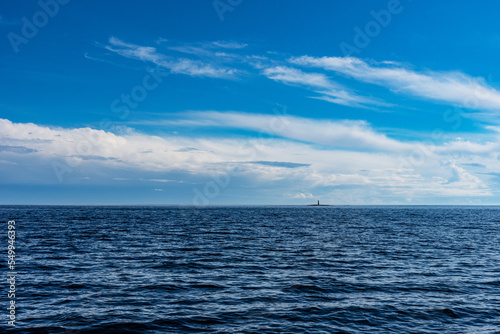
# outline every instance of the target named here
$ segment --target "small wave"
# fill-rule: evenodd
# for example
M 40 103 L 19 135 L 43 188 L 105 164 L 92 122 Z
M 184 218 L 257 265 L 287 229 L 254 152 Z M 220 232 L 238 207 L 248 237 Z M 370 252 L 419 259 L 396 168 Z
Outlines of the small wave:
M 284 290 L 284 291 L 289 292 L 328 292 L 328 290 L 327 290 L 315 285 L 309 285 L 295 284 L 285 289 Z

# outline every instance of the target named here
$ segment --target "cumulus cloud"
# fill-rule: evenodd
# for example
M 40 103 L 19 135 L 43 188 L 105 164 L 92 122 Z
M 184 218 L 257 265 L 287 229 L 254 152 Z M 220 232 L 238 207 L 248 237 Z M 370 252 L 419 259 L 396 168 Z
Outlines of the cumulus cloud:
M 466 164 L 477 163 L 491 170 L 500 170 L 498 158 L 495 153 L 481 150 L 463 151 L 456 158 L 454 151 L 445 151 L 451 144 L 429 147 L 429 152 L 422 161 L 401 166 L 401 159 L 410 156 L 418 146 L 386 137 L 362 122 L 347 122 L 317 121 L 287 116 L 281 125 L 273 117 L 277 116 L 209 112 L 196 115 L 198 123 L 214 124 L 259 131 L 263 129 L 274 135 L 269 137 L 223 138 L 170 136 L 160 137 L 129 131 L 122 135 L 89 128 L 72 129 L 42 126 L 30 123 L 14 123 L 0 118 L 0 142 L 3 147 L 15 147 L 16 149 L 0 150 L 0 167 L 3 177 L 12 177 L 20 166 L 52 166 L 54 162 L 71 169 L 81 177 L 93 178 L 108 175 L 109 179 L 126 182 L 132 178 L 151 183 L 189 185 L 197 177 L 228 174 L 246 179 L 249 185 L 283 183 L 285 188 L 306 189 L 331 189 L 333 194 L 338 187 L 344 187 L 346 193 L 351 193 L 361 187 L 371 194 L 409 198 L 423 196 L 491 196 L 488 180 L 491 176 L 469 172 Z M 128 171 L 127 177 L 118 177 L 113 170 Z M 165 177 L 143 177 L 148 173 L 163 173 Z M 43 180 L 30 180 L 30 182 L 48 182 L 47 176 L 43 174 Z M 186 179 L 172 176 L 182 172 Z M 53 173 L 51 182 L 58 181 Z

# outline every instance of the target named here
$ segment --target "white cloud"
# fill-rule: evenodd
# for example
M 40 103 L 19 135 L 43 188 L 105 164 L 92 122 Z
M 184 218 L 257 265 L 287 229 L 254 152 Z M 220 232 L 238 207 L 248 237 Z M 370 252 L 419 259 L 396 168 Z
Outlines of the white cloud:
M 191 113 L 190 118 L 184 122 L 188 125 L 213 126 L 236 128 L 265 132 L 273 135 L 296 140 L 339 148 L 359 149 L 366 150 L 399 151 L 413 149 L 415 145 L 397 141 L 375 131 L 365 121 L 336 121 L 312 119 L 290 116 L 283 116 L 229 112 L 208 111 Z M 184 121 L 168 121 L 166 122 L 180 125 Z
M 297 199 L 304 199 L 313 198 L 313 196 L 311 193 L 307 192 L 300 192 L 298 193 L 286 193 L 285 192 L 284 197 L 288 198 Z
M 264 75 L 273 80 L 278 81 L 289 84 L 298 84 L 310 86 L 318 88 L 330 89 L 339 85 L 334 85 L 324 74 L 318 73 L 307 73 L 295 68 L 286 67 L 282 66 L 277 66 L 273 67 L 264 68 L 263 73 Z
M 111 37 L 109 40 L 109 44 L 105 48 L 110 51 L 114 52 L 124 57 L 153 63 L 161 67 L 168 69 L 173 73 L 178 74 L 183 74 L 193 76 L 217 78 L 234 78 L 238 72 L 238 70 L 214 64 L 192 59 L 170 57 L 163 54 L 159 53 L 155 47 L 143 46 L 138 45 L 125 42 L 115 37 Z
M 455 153 L 446 151 L 446 145 L 430 148 L 430 153 L 422 163 L 400 168 L 401 159 L 418 146 L 389 138 L 377 132 L 362 122 L 345 122 L 319 121 L 287 116 L 281 120 L 283 128 L 274 116 L 233 113 L 227 114 L 211 112 L 195 114 L 199 122 L 221 123 L 226 126 L 256 130 L 275 131 L 285 139 L 269 138 L 222 138 L 170 136 L 162 137 L 142 134 L 132 131 L 120 135 L 88 128 L 69 129 L 55 128 L 28 123 L 14 123 L 0 118 L 0 143 L 5 147 L 17 147 L 18 149 L 0 151 L 0 161 L 10 161 L 18 165 L 0 164 L 2 176 L 12 179 L 17 171 L 30 166 L 49 168 L 54 161 L 71 168 L 80 177 L 88 177 L 97 180 L 107 174 L 110 180 L 125 181 L 138 180 L 167 185 L 173 182 L 186 186 L 196 183 L 192 178 L 229 173 L 235 178 L 243 178 L 252 186 L 276 184 L 289 189 L 286 193 L 297 194 L 291 189 L 309 189 L 299 192 L 305 194 L 328 188 L 335 194 L 337 187 L 342 186 L 346 198 L 360 187 L 366 190 L 367 196 L 391 196 L 395 198 L 417 198 L 421 196 L 488 196 L 492 194 L 488 184 L 490 176 L 465 170 L 465 163 L 477 163 L 485 166 L 491 171 L 500 171 L 500 163 L 494 152 L 483 152 L 479 154 L 465 150 L 457 157 L 452 158 Z M 48 182 L 49 178 L 44 174 L 39 181 L 30 179 L 31 183 Z M 145 177 L 146 173 L 160 173 L 165 178 Z M 127 171 L 127 177 L 121 177 L 112 170 Z M 53 173 L 51 182 L 58 182 Z M 185 151 L 186 147 L 198 149 Z M 318 141 L 323 146 L 317 147 Z
M 357 93 L 350 88 L 336 82 L 323 73 L 308 73 L 296 68 L 284 66 L 279 59 L 257 56 L 247 56 L 235 53 L 218 52 L 228 50 L 238 51 L 248 46 L 243 43 L 232 41 L 217 41 L 168 46 L 166 50 L 182 52 L 187 55 L 195 55 L 198 59 L 167 55 L 159 52 L 156 47 L 139 45 L 126 42 L 115 37 L 110 37 L 106 49 L 124 57 L 153 63 L 174 73 L 200 77 L 234 79 L 246 73 L 245 65 L 250 65 L 260 70 L 263 75 L 275 81 L 290 85 L 300 85 L 310 89 L 319 95 L 310 97 L 333 103 L 353 107 L 372 108 L 376 106 L 390 107 L 395 105 Z M 288 58 L 288 64 L 319 68 L 347 76 L 357 80 L 386 87 L 397 93 L 403 93 L 428 100 L 481 111 L 500 111 L 500 91 L 486 83 L 483 78 L 476 78 L 460 72 L 416 71 L 397 62 L 387 61 L 378 62 L 362 60 L 354 57 L 321 57 L 302 56 Z
M 172 183 L 170 182 L 177 183 L 182 183 L 182 181 L 175 180 L 161 179 L 145 179 L 144 181 L 156 182 L 163 183 Z
M 332 81 L 325 75 L 321 73 L 308 73 L 298 69 L 285 66 L 274 66 L 270 67 L 267 67 L 262 70 L 263 75 L 264 75 L 270 79 L 290 85 L 300 85 L 313 88 L 320 96 L 311 97 L 329 102 L 348 106 L 367 107 L 364 105 L 369 105 L 388 106 L 388 104 L 369 98 L 357 95 L 341 85 Z
M 216 41 L 211 43 L 211 45 L 214 47 L 228 49 L 239 49 L 247 47 L 248 45 L 246 44 L 233 41 Z
M 289 59 L 291 63 L 298 65 L 316 67 L 341 73 L 362 81 L 387 87 L 395 91 L 454 105 L 479 110 L 500 110 L 500 91 L 490 86 L 481 78 L 475 78 L 459 72 L 441 72 L 429 71 L 419 72 L 406 68 L 399 64 L 393 62 L 371 63 L 352 57 L 318 57 L 302 56 Z

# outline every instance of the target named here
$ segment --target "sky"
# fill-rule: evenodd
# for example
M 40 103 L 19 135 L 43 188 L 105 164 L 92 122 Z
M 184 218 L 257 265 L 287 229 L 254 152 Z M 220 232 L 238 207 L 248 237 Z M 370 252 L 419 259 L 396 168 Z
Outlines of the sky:
M 500 34 L 497 17 L 500 2 L 483 0 L 480 6 L 469 1 L 432 1 L 412 0 L 367 1 L 227 0 L 140 1 L 52 0 L 30 1 L 6 0 L 0 3 L 0 204 L 82 204 L 277 205 L 323 203 L 338 205 L 500 205 Z

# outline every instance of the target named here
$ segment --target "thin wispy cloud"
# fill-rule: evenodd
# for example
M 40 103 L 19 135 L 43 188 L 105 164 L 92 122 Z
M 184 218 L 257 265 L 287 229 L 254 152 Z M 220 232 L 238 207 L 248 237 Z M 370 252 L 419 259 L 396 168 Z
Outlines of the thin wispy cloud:
M 209 63 L 200 60 L 185 58 L 171 57 L 158 52 L 156 47 L 146 46 L 142 46 L 125 42 L 115 37 L 110 37 L 109 44 L 105 46 L 106 49 L 124 57 L 153 63 L 161 67 L 168 69 L 175 74 L 183 74 L 191 76 L 229 79 L 234 78 L 239 71 L 237 69 L 221 66 L 217 64 Z
M 490 86 L 481 78 L 475 78 L 460 72 L 415 71 L 393 62 L 370 63 L 354 57 L 318 57 L 303 56 L 290 58 L 288 62 L 297 65 L 320 68 L 349 76 L 357 80 L 386 87 L 397 93 L 403 93 L 439 102 L 477 110 L 500 110 L 500 91 Z
M 401 154 L 408 154 L 415 150 L 422 151 L 429 155 L 438 154 L 470 154 L 477 155 L 492 154 L 500 149 L 500 131 L 496 131 L 487 136 L 481 136 L 482 140 L 465 140 L 457 136 L 448 135 L 447 140 L 440 144 L 421 140 L 405 141 L 392 138 L 382 132 L 375 129 L 366 121 L 317 119 L 286 115 L 259 114 L 229 111 L 230 112 L 210 111 L 190 111 L 165 119 L 136 121 L 131 123 L 137 125 L 174 127 L 178 128 L 187 127 L 242 129 L 303 142 L 345 149 L 354 150 L 391 152 Z
M 173 51 L 175 55 L 169 55 L 159 52 L 155 46 L 143 46 L 123 41 L 115 37 L 110 37 L 106 49 L 124 57 L 152 63 L 168 69 L 174 73 L 184 74 L 192 76 L 201 76 L 230 79 L 234 78 L 248 70 L 248 65 L 260 71 L 262 75 L 272 80 L 288 85 L 302 86 L 312 90 L 316 95 L 309 98 L 324 100 L 328 102 L 351 107 L 371 108 L 375 106 L 381 106 L 388 107 L 393 105 L 373 98 L 359 95 L 348 88 L 332 80 L 322 73 L 308 73 L 296 68 L 280 65 L 273 65 L 276 61 L 263 56 L 228 53 L 220 50 L 238 50 L 246 48 L 247 44 L 229 41 L 221 41 L 185 44 L 166 46 L 166 50 Z M 195 59 L 174 56 L 179 53 L 199 57 Z
M 138 45 L 124 41 L 112 36 L 105 47 L 108 50 L 127 58 L 153 63 L 174 73 L 200 77 L 235 79 L 253 68 L 266 77 L 279 83 L 307 88 L 318 94 L 309 97 L 345 106 L 362 108 L 391 107 L 396 106 L 390 101 L 384 101 L 376 97 L 368 96 L 358 93 L 345 82 L 341 84 L 334 77 L 339 74 L 364 83 L 373 84 L 388 88 L 394 93 L 412 96 L 432 102 L 442 103 L 482 111 L 493 111 L 500 110 L 500 91 L 490 85 L 482 78 L 475 78 L 460 72 L 416 71 L 397 62 L 387 61 L 368 61 L 353 57 L 322 57 L 300 56 L 281 61 L 279 53 L 272 58 L 240 53 L 247 48 L 247 44 L 233 41 L 218 41 L 164 46 L 172 55 L 159 52 L 157 47 Z M 303 67 L 316 68 L 326 72 L 306 72 L 289 64 Z M 179 53 L 196 57 L 196 59 L 179 56 Z M 237 53 L 228 53 L 223 50 L 239 51 Z
M 290 116 L 280 116 L 279 121 L 282 127 L 270 127 L 269 124 L 276 123 L 276 115 L 270 115 L 228 112 L 207 111 L 207 112 L 192 112 L 188 120 L 167 121 L 167 123 L 179 125 L 185 124 L 191 126 L 195 125 L 202 126 L 227 127 L 258 131 L 263 131 L 272 135 L 305 142 L 341 148 L 368 150 L 397 151 L 411 150 L 414 145 L 397 141 L 375 131 L 365 121 L 337 121 L 305 118 Z
M 312 98 L 324 100 L 332 103 L 349 106 L 366 107 L 370 105 L 385 106 L 389 106 L 389 104 L 369 98 L 361 96 L 349 91 L 347 88 L 331 80 L 325 74 L 319 73 L 308 73 L 296 68 L 284 66 L 275 66 L 264 68 L 262 72 L 267 78 L 289 85 L 299 85 L 312 88 L 320 96 L 313 96 Z
M 240 49 L 244 48 L 248 46 L 248 44 L 232 41 L 216 41 L 211 43 L 212 46 L 217 48 L 232 49 Z
M 276 66 L 274 67 L 269 67 L 264 69 L 263 72 L 264 75 L 273 80 L 282 82 L 288 84 L 297 84 L 315 87 L 316 88 L 330 89 L 339 87 L 339 85 L 335 85 L 328 79 L 326 75 L 319 73 L 307 73 L 295 68 L 280 66 Z
M 232 58 L 232 60 L 239 59 L 241 56 L 235 52 L 248 46 L 247 44 L 231 41 L 215 41 L 213 42 L 182 43 L 170 43 L 171 45 L 167 46 L 167 49 L 173 51 L 186 54 L 193 55 L 204 58 L 212 58 L 212 60 L 220 60 L 224 61 L 224 58 Z

